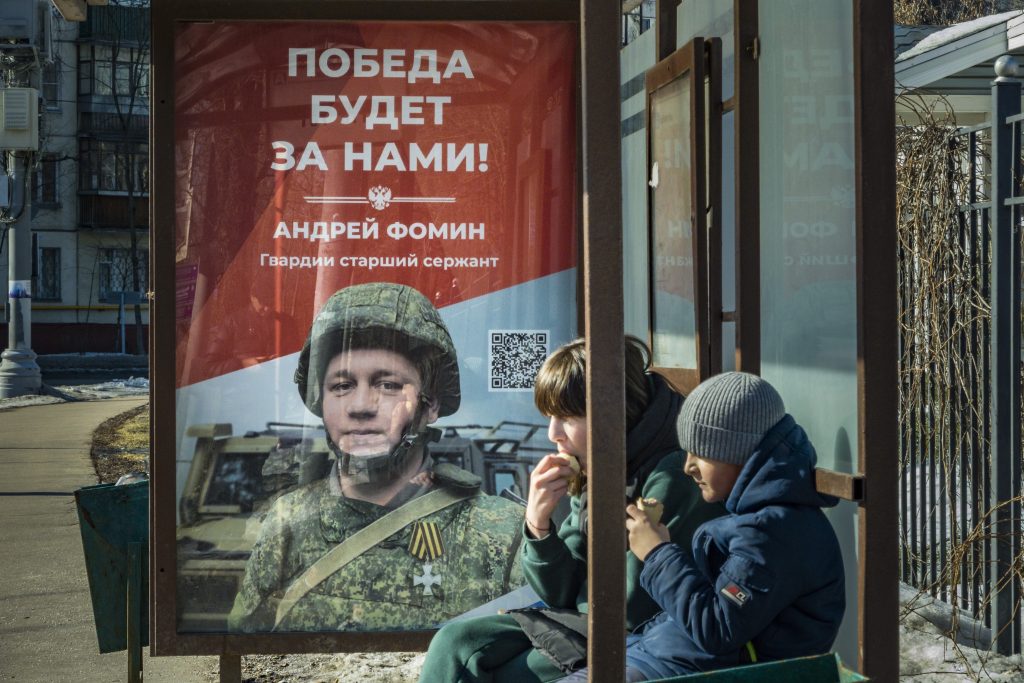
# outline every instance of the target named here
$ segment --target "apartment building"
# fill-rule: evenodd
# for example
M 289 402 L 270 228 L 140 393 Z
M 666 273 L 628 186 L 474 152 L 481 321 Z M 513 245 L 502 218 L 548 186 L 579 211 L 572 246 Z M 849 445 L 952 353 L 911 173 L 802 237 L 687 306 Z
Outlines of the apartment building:
M 0 269 L 6 276 L 10 247 L 6 227 L 29 225 L 32 235 L 32 347 L 38 354 L 82 351 L 144 353 L 146 348 L 149 235 L 148 215 L 149 31 L 148 7 L 142 4 L 90 6 L 85 22 L 66 22 L 47 0 L 5 0 L 0 7 L 0 96 L 28 87 L 38 99 L 38 141 L 35 150 L 11 150 L 3 143 L 10 130 L 0 132 L 6 188 L 0 187 Z

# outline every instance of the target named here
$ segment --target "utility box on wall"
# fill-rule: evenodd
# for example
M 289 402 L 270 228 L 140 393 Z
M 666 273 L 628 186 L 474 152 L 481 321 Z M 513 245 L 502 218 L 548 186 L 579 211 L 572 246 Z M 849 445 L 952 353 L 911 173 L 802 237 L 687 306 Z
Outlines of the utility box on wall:
M 38 150 L 38 91 L 31 88 L 7 88 L 0 91 L 0 150 Z
M 4 0 L 0 9 L 0 40 L 16 43 L 30 43 L 34 40 L 36 33 L 38 12 L 36 0 Z

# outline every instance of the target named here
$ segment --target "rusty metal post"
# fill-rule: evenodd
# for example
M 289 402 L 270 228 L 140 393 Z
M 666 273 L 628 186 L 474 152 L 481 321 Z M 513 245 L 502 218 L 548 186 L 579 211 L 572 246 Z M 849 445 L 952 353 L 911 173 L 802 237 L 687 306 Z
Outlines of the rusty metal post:
M 619 5 L 605 0 L 584 0 L 581 5 L 582 148 L 583 168 L 583 293 L 587 364 L 587 389 L 589 502 L 588 569 L 589 632 L 588 661 L 591 682 L 620 683 L 625 668 L 625 426 L 624 343 L 619 82 Z
M 874 681 L 897 681 L 899 672 L 898 601 L 898 499 L 898 386 L 897 243 L 896 239 L 894 93 L 892 24 L 894 6 L 887 0 L 855 0 L 853 17 L 856 210 L 856 237 L 858 396 L 858 469 L 865 478 L 865 498 L 858 511 L 858 609 L 859 671 Z
M 664 59 L 673 53 L 677 46 L 677 11 L 679 0 L 656 0 L 655 18 L 656 62 Z

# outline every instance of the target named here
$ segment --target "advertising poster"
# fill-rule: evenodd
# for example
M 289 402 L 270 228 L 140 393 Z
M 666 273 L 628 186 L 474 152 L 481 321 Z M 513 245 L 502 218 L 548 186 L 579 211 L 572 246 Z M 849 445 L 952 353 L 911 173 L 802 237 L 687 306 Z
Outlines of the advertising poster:
M 693 203 L 691 184 L 691 131 L 690 110 L 692 85 L 690 75 L 685 75 L 675 79 L 652 93 L 650 98 L 651 134 L 651 167 L 649 185 L 651 189 L 651 220 L 653 231 L 652 258 L 654 307 L 652 344 L 656 365 L 683 368 L 697 368 L 696 307 L 693 286 L 694 281 Z
M 434 628 L 460 615 L 525 600 L 517 556 L 529 469 L 549 451 L 545 419 L 533 406 L 533 378 L 548 353 L 576 336 L 577 197 L 575 24 L 486 22 L 214 22 L 180 24 L 174 39 L 176 349 L 177 623 L 179 632 L 397 631 Z

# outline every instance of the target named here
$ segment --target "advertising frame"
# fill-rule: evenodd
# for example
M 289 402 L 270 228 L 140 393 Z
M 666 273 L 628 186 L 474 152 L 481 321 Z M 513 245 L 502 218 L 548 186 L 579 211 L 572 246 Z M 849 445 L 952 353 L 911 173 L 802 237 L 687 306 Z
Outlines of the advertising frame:
M 150 505 L 151 531 L 151 642 L 154 655 L 179 655 L 353 651 L 424 650 L 435 631 L 310 632 L 241 634 L 178 632 L 175 531 L 175 416 L 175 309 L 171 289 L 175 283 L 173 192 L 152 192 L 151 217 L 154 260 L 152 279 L 154 318 L 151 338 L 153 478 Z M 597 18 L 577 41 L 577 112 L 585 111 L 585 101 L 603 99 L 601 108 L 588 109 L 589 128 L 577 113 L 578 186 L 583 189 L 577 212 L 578 257 L 577 316 L 588 333 L 588 353 L 611 358 L 590 376 L 590 388 L 601 395 L 621 396 L 622 318 L 621 249 L 608 248 L 621 243 L 621 223 L 616 220 L 596 221 L 591 232 L 586 215 L 618 215 L 618 175 L 605 172 L 589 174 L 587 160 L 596 168 L 618 168 L 618 147 L 602 143 L 618 120 L 617 82 L 593 67 L 617 58 L 617 8 L 601 9 L 588 14 Z M 485 21 L 562 22 L 584 27 L 590 2 L 560 1 L 425 2 L 404 0 L 382 3 L 353 2 L 349 0 L 247 3 L 244 7 L 229 1 L 178 0 L 156 3 L 152 9 L 152 80 L 151 175 L 153 188 L 174 188 L 174 26 L 180 22 L 247 21 L 274 22 L 313 21 Z M 595 442 L 602 436 L 624 445 L 623 402 L 604 400 L 587 410 Z M 615 566 L 592 572 L 591 590 L 619 591 Z M 618 472 L 593 477 L 594 492 L 622 487 Z M 606 657 L 620 658 L 624 644 L 616 643 L 609 648 L 593 648 Z M 601 301 L 601 324 L 591 325 L 590 301 Z M 601 34 L 589 44 L 602 46 L 587 53 L 587 32 Z M 595 240 L 605 248 L 588 256 L 588 245 Z M 585 88 L 587 78 L 602 88 Z M 609 303 L 617 303 L 611 315 L 606 313 Z
M 703 380 L 721 371 L 721 316 L 710 314 L 721 309 L 721 212 L 712 209 L 721 205 L 721 40 L 695 37 L 650 68 L 645 76 L 648 157 L 651 161 L 651 179 L 648 184 L 647 216 L 649 273 L 649 321 L 648 340 L 652 353 L 654 369 L 668 379 L 680 391 L 687 393 Z M 672 282 L 690 289 L 693 342 L 685 352 L 693 354 L 690 362 L 663 363 L 662 342 L 668 337 L 659 333 L 659 318 L 662 260 L 674 256 L 687 257 L 669 250 L 660 254 L 661 245 L 672 240 L 663 228 L 669 217 L 659 210 L 658 157 L 667 155 L 659 146 L 656 136 L 658 118 L 663 94 L 680 84 L 686 84 L 686 104 L 678 108 L 688 116 L 683 137 L 679 140 L 691 170 L 679 183 L 679 172 L 668 171 L 664 174 L 677 180 L 670 197 L 684 197 L 688 203 L 691 239 L 689 275 L 685 282 Z

